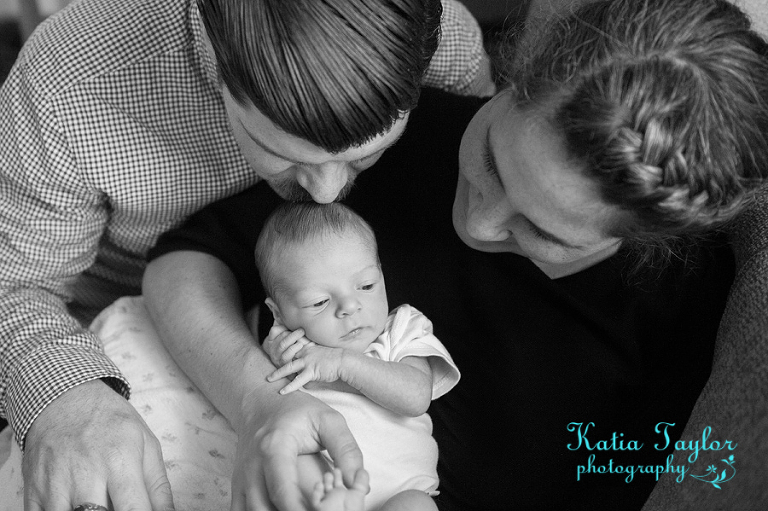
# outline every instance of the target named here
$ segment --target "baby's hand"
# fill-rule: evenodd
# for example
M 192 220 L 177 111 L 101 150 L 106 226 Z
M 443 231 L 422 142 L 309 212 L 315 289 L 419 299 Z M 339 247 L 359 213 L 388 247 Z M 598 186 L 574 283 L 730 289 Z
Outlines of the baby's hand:
M 309 343 L 296 354 L 295 358 L 275 371 L 266 378 L 271 382 L 298 372 L 293 381 L 280 390 L 280 394 L 287 394 L 301 388 L 305 384 L 312 381 L 329 382 L 334 382 L 340 379 L 341 367 L 344 349 L 339 348 L 331 348 Z
M 267 337 L 262 344 L 262 348 L 268 355 L 275 366 L 279 367 L 290 362 L 301 349 L 310 344 L 315 345 L 304 336 L 305 332 L 300 328 L 294 331 L 289 330 L 276 320 Z

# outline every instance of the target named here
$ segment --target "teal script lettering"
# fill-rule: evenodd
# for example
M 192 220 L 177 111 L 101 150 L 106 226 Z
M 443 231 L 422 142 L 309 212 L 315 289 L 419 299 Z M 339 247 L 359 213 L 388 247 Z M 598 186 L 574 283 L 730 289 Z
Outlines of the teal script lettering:
M 587 436 L 591 427 L 596 427 L 593 422 L 586 423 L 572 422 L 567 425 L 568 432 L 575 432 L 577 436 L 577 443 L 573 444 L 567 444 L 568 449 L 574 451 L 579 449 L 583 446 L 586 450 L 611 451 L 636 451 L 642 448 L 643 444 L 636 440 L 630 440 L 625 442 L 622 438 L 625 434 L 621 433 L 613 432 L 610 440 L 598 440 L 592 443 Z

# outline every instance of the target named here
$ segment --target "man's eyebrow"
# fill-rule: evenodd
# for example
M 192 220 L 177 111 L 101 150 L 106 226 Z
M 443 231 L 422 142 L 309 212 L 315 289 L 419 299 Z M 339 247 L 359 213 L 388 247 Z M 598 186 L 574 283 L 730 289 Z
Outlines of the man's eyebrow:
M 304 162 L 300 162 L 289 159 L 279 153 L 266 145 L 258 138 L 249 131 L 240 121 L 243 130 L 251 140 L 263 150 L 269 154 L 280 159 L 290 162 L 297 165 L 310 165 Z M 381 153 L 395 145 L 404 134 L 407 128 L 407 125 L 390 143 L 368 156 Z M 331 153 L 335 155 L 339 153 Z

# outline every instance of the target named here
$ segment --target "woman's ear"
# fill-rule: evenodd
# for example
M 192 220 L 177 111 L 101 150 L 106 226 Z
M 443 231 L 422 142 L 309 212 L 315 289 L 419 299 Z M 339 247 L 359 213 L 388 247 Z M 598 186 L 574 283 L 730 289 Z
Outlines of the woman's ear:
M 273 316 L 276 323 L 282 324 L 282 320 L 279 308 L 275 301 L 269 297 L 265 299 L 265 303 L 271 311 Z

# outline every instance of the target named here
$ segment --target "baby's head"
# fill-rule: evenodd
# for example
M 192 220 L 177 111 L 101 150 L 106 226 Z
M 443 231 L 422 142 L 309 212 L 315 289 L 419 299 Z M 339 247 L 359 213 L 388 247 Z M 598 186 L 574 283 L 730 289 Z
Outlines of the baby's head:
M 266 222 L 257 242 L 255 252 L 256 265 L 268 297 L 266 302 L 276 319 L 291 331 L 302 327 L 308 339 L 324 346 L 345 348 L 361 352 L 383 332 L 388 313 L 385 284 L 378 257 L 375 236 L 370 226 L 356 213 L 340 203 L 322 204 L 308 203 L 285 203 L 276 209 Z

